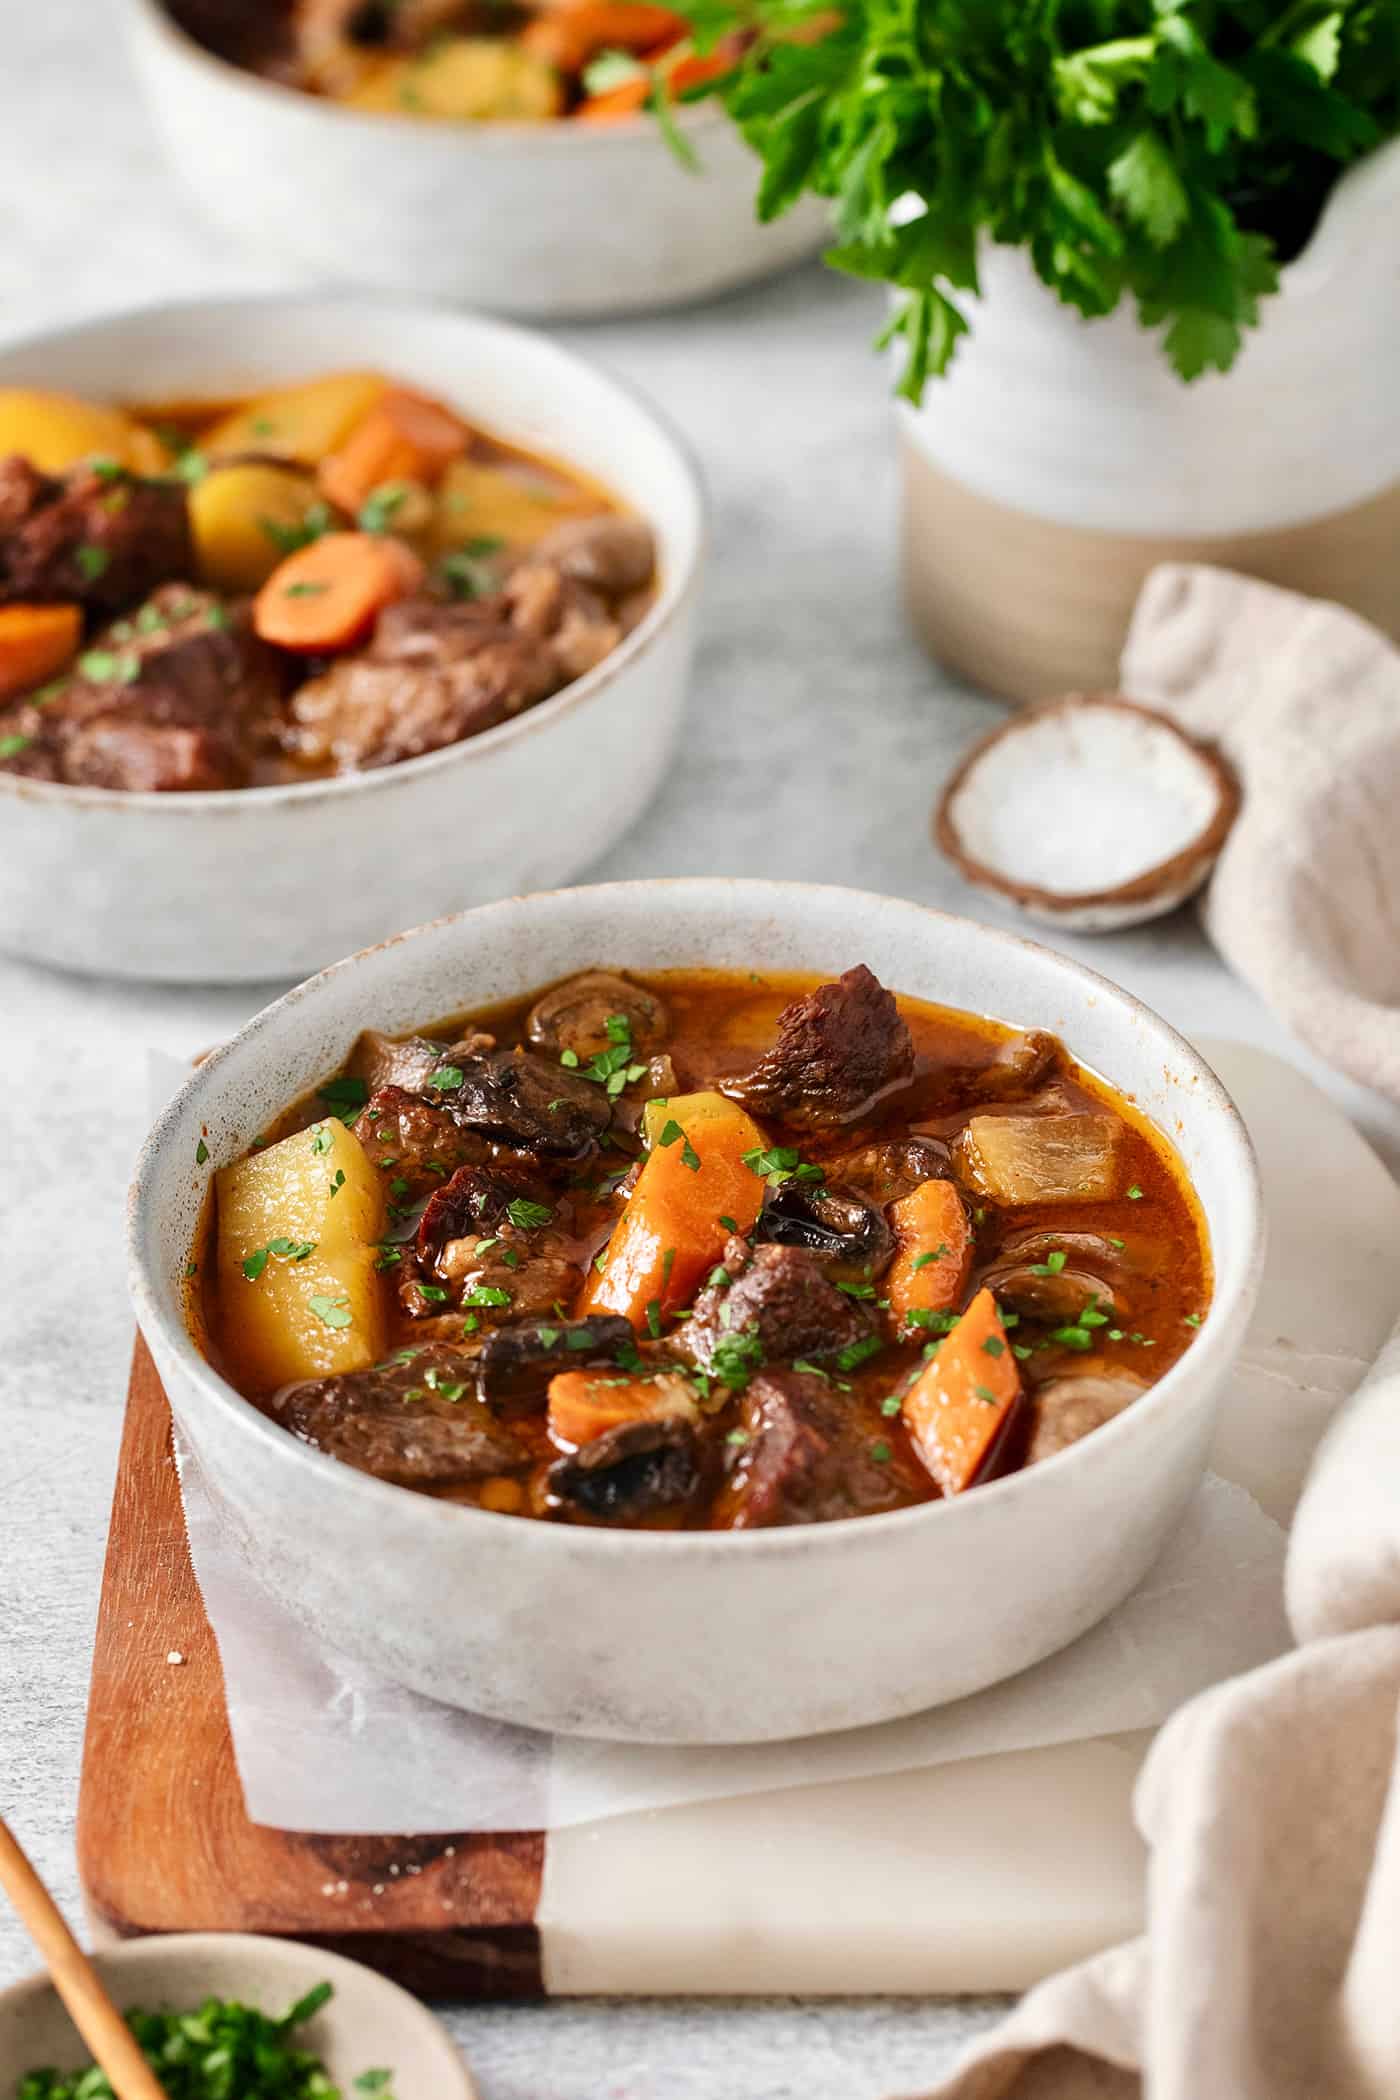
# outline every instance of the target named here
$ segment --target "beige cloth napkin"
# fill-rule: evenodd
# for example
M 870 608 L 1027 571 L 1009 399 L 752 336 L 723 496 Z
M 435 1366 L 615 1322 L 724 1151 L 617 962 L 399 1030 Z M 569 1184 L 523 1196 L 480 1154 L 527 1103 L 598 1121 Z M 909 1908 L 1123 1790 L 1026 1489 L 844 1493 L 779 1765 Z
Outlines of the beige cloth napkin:
M 1153 1746 L 1136 1792 L 1136 1820 L 1151 1850 L 1146 1937 L 1042 1984 L 929 2100 L 1358 2100 L 1400 2100 L 1400 1329 L 1323 1442 L 1295 1520 L 1287 1566 L 1287 1604 L 1299 1649 L 1274 1664 L 1205 1692 L 1168 1722 Z M 1324 1057 L 1400 1098 L 1400 893 L 1400 655 L 1369 625 L 1339 609 L 1202 567 L 1165 567 L 1154 572 L 1140 598 L 1124 658 L 1124 689 L 1224 745 L 1243 777 L 1245 809 L 1214 877 L 1207 918 L 1220 950 Z
M 1225 958 L 1325 1061 L 1359 1081 L 1400 1100 L 1400 653 L 1380 631 L 1340 607 L 1205 566 L 1165 565 L 1152 572 L 1139 597 L 1121 662 L 1121 690 L 1223 748 L 1243 782 L 1244 806 L 1214 874 L 1206 905 L 1206 925 Z M 1400 600 L 1400 550 L 1396 549 L 1396 593 Z

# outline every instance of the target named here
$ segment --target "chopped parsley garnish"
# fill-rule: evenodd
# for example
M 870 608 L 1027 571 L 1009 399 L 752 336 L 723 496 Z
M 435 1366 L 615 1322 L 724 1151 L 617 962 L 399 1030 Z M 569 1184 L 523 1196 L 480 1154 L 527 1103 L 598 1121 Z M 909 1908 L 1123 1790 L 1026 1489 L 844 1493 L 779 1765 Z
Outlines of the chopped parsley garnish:
M 343 1169 L 338 1169 L 329 1185 L 329 1198 L 334 1199 L 345 1184 L 345 1174 Z
M 291 599 L 302 599 L 324 595 L 330 588 L 329 582 L 322 580 L 300 580 L 284 586 L 283 595 Z
M 313 543 L 336 526 L 335 514 L 327 503 L 318 501 L 308 506 L 300 523 L 292 525 L 261 515 L 256 521 L 260 529 L 282 555 L 290 555 Z
M 1111 1235 L 1107 1235 L 1108 1243 L 1116 1249 L 1122 1251 L 1125 1246 L 1125 1240 Z
M 480 1329 L 481 1323 L 479 1315 L 471 1312 L 463 1323 L 463 1336 L 474 1336 Z
M 206 1163 L 210 1155 L 206 1140 L 201 1136 L 197 1143 L 195 1156 L 198 1164 Z
M 368 1100 L 368 1086 L 364 1079 L 350 1075 L 339 1075 L 325 1082 L 318 1090 L 318 1098 L 327 1104 L 333 1114 L 348 1126 L 353 1124 Z
M 1006 1345 L 998 1336 L 989 1336 L 984 1341 L 982 1346 L 983 1352 L 995 1358 L 1002 1356 L 1006 1349 Z
M 459 1401 L 467 1391 L 466 1382 L 450 1380 L 437 1366 L 432 1366 L 424 1373 L 424 1383 L 431 1390 L 437 1393 L 439 1397 L 451 1403 Z
M 1065 1252 L 1057 1249 L 1050 1252 L 1043 1263 L 1031 1264 L 1030 1274 L 1040 1277 L 1056 1275 L 1062 1272 L 1066 1266 L 1067 1256 Z
M 324 1122 L 315 1127 L 311 1145 L 312 1155 L 323 1156 L 329 1153 L 334 1142 L 333 1133 L 328 1123 Z
M 546 1350 L 553 1349 L 560 1340 L 562 1330 L 552 1327 L 540 1326 L 537 1331 L 540 1343 Z
M 755 1148 L 742 1155 L 743 1164 L 766 1181 L 769 1186 L 780 1186 L 789 1180 L 820 1181 L 825 1179 L 825 1171 L 821 1167 L 802 1161 L 796 1148 L 788 1147 Z
M 594 1346 L 595 1337 L 585 1328 L 570 1330 L 564 1337 L 566 1349 L 579 1353 L 586 1352 Z
M 692 1171 L 698 1171 L 701 1165 L 700 1157 L 691 1144 L 682 1127 L 677 1121 L 671 1119 L 666 1122 L 656 1142 L 662 1147 L 669 1147 L 681 1140 L 683 1147 L 681 1155 L 682 1163 Z
M 448 1292 L 443 1286 L 427 1283 L 422 1283 L 417 1286 L 419 1294 L 424 1301 L 435 1304 L 446 1303 L 448 1296 Z
M 402 1249 L 389 1243 L 382 1243 L 374 1266 L 378 1270 L 384 1270 L 399 1264 L 402 1259 Z
M 1127 1191 L 1128 1198 L 1135 1201 L 1143 1199 L 1144 1192 L 1140 1186 L 1133 1184 Z
M 296 1241 L 286 1238 L 276 1238 L 246 1257 L 242 1264 L 243 1275 L 250 1281 L 256 1281 L 266 1266 L 269 1257 L 274 1256 L 285 1260 L 298 1262 L 307 1259 L 315 1250 L 317 1243 L 313 1241 Z
M 750 1440 L 749 1433 L 741 1429 L 737 1428 L 727 1433 L 725 1443 L 736 1448 L 746 1446 Z
M 389 1185 L 389 1193 L 392 1198 L 399 1199 L 408 1193 L 410 1185 L 407 1179 L 400 1176 L 393 1179 Z
M 1198 1313 L 1194 1313 L 1185 1316 L 1184 1322 L 1188 1327 L 1197 1328 L 1201 1325 L 1202 1316 Z
M 867 1283 L 854 1283 L 838 1280 L 836 1286 L 838 1290 L 855 1299 L 862 1300 L 873 1300 L 876 1295 L 875 1286 Z
M 974 1396 L 983 1403 L 994 1406 L 998 1404 L 996 1395 L 991 1389 L 981 1384 L 975 1384 L 973 1388 Z
M 912 1308 L 906 1318 L 910 1326 L 927 1330 L 942 1336 L 952 1332 L 957 1325 L 961 1316 L 955 1313 L 924 1308 Z
M 0 759 L 6 759 L 16 756 L 34 742 L 31 736 L 18 733 L 11 733 L 0 738 Z
M 393 521 L 408 498 L 409 490 L 403 482 L 386 482 L 373 489 L 359 510 L 356 522 L 362 532 L 379 535 L 389 532 Z
M 86 582 L 92 583 L 101 578 L 110 566 L 111 557 L 108 549 L 92 544 L 83 544 L 76 547 L 74 559 L 81 575 Z
M 876 1462 L 885 1463 L 890 1461 L 893 1455 L 890 1445 L 882 1440 L 873 1444 L 870 1448 L 870 1455 Z
M 756 1331 L 724 1334 L 714 1348 L 711 1368 L 714 1376 L 732 1392 L 742 1392 L 747 1387 L 753 1374 L 763 1363 L 762 1347 Z
M 309 1299 L 310 1309 L 329 1329 L 344 1329 L 351 1326 L 352 1318 L 347 1298 L 334 1299 L 323 1295 L 315 1295 Z
M 429 1076 L 427 1085 L 435 1090 L 442 1091 L 452 1090 L 461 1086 L 464 1079 L 464 1073 L 460 1067 L 451 1064 L 441 1066 Z
M 732 1279 L 728 1271 L 721 1265 L 717 1265 L 710 1273 L 707 1279 L 707 1286 L 713 1288 L 726 1288 L 731 1284 Z
M 839 1368 L 843 1371 L 851 1371 L 882 1350 L 883 1344 L 880 1337 L 871 1335 L 851 1345 L 839 1353 L 836 1360 Z
M 517 1230 L 528 1231 L 538 1229 L 548 1224 L 553 1216 L 553 1209 L 549 1206 L 524 1197 L 514 1199 L 507 1205 L 506 1214 L 509 1221 Z
M 506 543 L 500 537 L 482 535 L 468 542 L 465 547 L 444 555 L 437 564 L 437 575 L 456 598 L 468 601 L 491 594 L 498 586 L 496 572 L 489 565 L 490 557 L 500 552 Z
M 881 1402 L 881 1414 L 888 1418 L 900 1415 L 902 1403 L 900 1396 L 891 1394 Z
M 465 1295 L 462 1302 L 467 1306 L 502 1308 L 508 1307 L 512 1301 L 512 1294 L 508 1289 L 498 1286 L 481 1285 L 475 1287 Z
M 916 1272 L 928 1266 L 941 1261 L 947 1257 L 950 1251 L 946 1243 L 941 1243 L 936 1249 L 922 1253 L 915 1260 L 912 1266 Z
M 140 661 L 135 655 L 122 655 L 102 650 L 90 650 L 79 656 L 77 668 L 84 679 L 94 684 L 113 683 L 130 684 L 139 679 L 141 671 Z
M 737 1222 L 733 1217 L 726 1215 L 721 1215 L 717 1221 L 732 1234 L 736 1234 L 740 1231 Z
M 647 1303 L 645 1312 L 648 1334 L 653 1339 L 659 1339 L 662 1333 L 660 1299 L 654 1298 Z

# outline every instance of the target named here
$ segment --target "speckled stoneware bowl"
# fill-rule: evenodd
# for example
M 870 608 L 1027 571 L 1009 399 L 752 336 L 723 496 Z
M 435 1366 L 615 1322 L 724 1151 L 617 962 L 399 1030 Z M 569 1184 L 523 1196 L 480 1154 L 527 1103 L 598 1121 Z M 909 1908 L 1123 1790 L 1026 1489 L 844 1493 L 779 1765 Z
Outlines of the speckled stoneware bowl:
M 651 310 L 738 288 L 817 252 L 829 224 L 826 206 L 808 201 L 769 226 L 755 217 L 759 164 L 721 110 L 704 106 L 682 111 L 679 120 L 700 164 L 696 173 L 679 164 L 650 116 L 602 126 L 568 122 L 447 124 L 404 114 L 363 114 L 259 78 L 211 56 L 175 26 L 160 0 L 124 0 L 135 63 L 172 166 L 218 224 L 262 251 L 290 256 L 324 278 L 397 294 L 464 302 L 539 320 Z
M 1254 1155 L 1237 1112 L 1214 1076 L 1181 1038 L 1128 994 L 1049 950 L 907 902 L 814 885 L 700 879 L 608 885 L 509 900 L 422 928 L 328 970 L 267 1009 L 199 1069 L 159 1120 L 142 1153 L 130 1200 L 130 1277 L 138 1317 L 229 1534 L 272 1594 L 320 1637 L 394 1679 L 448 1703 L 542 1729 L 636 1741 L 707 1743 L 781 1738 L 881 1721 L 963 1696 L 1026 1667 L 1083 1633 L 1121 1600 L 1152 1564 L 1200 1482 L 1219 1396 L 1251 1315 L 1263 1251 Z M 356 1472 L 296 1441 L 237 1395 L 198 1354 L 181 1320 L 182 1280 L 211 1173 L 237 1157 L 277 1111 L 340 1063 L 361 1027 L 403 1031 L 461 1008 L 503 1000 L 587 965 L 838 971 L 862 960 L 899 991 L 1058 1033 L 1078 1058 L 1127 1093 L 1175 1145 L 1199 1197 L 1212 1242 L 1216 1286 L 1210 1316 L 1181 1359 L 1140 1402 L 1063 1455 L 949 1501 L 831 1524 L 741 1533 L 638 1533 L 533 1522 L 440 1503 Z
M 243 299 L 156 307 L 13 342 L 0 351 L 0 384 L 33 384 L 119 401 L 230 396 L 346 367 L 377 368 L 453 403 L 497 433 L 595 474 L 651 523 L 657 535 L 660 589 L 647 617 L 600 666 L 536 708 L 466 741 L 389 768 L 308 784 L 185 794 L 124 793 L 30 781 L 0 771 L 0 949 L 83 972 L 178 981 L 255 981 L 295 977 L 436 912 L 571 878 L 604 852 L 638 816 L 659 784 L 683 716 L 706 534 L 703 490 L 683 443 L 629 390 L 548 339 L 496 321 L 370 299 Z
M 346 1958 L 291 1941 L 248 1935 L 195 1934 L 153 1937 L 113 1947 L 93 1957 L 110 1994 L 122 2009 L 193 2010 L 208 1996 L 239 2000 L 279 2017 L 320 1982 L 329 1980 L 335 1993 L 325 2008 L 297 2034 L 301 2044 L 321 2058 L 346 2096 L 355 2093 L 354 2080 L 373 2069 L 393 2070 L 392 2091 L 407 2100 L 473 2100 L 477 2090 L 449 2037 L 436 2019 L 404 1990 Z M 46 1975 L 36 1975 L 0 1992 L 0 2093 L 11 2094 L 25 2071 L 44 2065 L 71 2072 L 93 2061 Z

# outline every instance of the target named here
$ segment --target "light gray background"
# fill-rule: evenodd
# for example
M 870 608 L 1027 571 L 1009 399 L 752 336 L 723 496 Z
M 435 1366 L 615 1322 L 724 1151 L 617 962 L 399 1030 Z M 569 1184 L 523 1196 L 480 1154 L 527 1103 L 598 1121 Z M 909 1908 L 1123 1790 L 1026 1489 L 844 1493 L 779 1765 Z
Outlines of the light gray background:
M 744 297 L 663 319 L 565 330 L 569 342 L 646 388 L 694 440 L 715 501 L 715 556 L 688 733 L 666 790 L 647 818 L 595 873 L 611 877 L 698 872 L 775 875 L 839 881 L 998 916 L 964 889 L 928 845 L 929 805 L 954 755 L 997 714 L 931 669 L 904 632 L 895 585 L 897 492 L 886 376 L 866 348 L 880 317 L 878 296 L 812 268 Z M 157 990 L 69 979 L 0 958 L 0 1803 L 73 1918 L 80 1912 L 71 1845 L 89 1656 L 131 1335 L 118 1249 L 121 1196 L 143 1123 L 143 1053 L 152 1045 L 185 1055 L 221 1036 L 280 988 Z M 166 179 L 127 70 L 110 0 L 7 1 L 0 83 L 0 335 L 159 296 L 291 286 L 287 272 L 211 232 Z M 514 2006 L 449 2014 L 491 2100 L 861 2100 L 927 2083 L 994 2010 L 980 2004 L 806 2004 Z M 1187 915 L 1144 933 L 1077 945 L 1079 952 L 1150 1000 L 1187 1033 L 1232 1034 L 1288 1051 L 1285 1036 L 1248 991 L 1226 977 Z M 1332 1088 L 1392 1160 L 1400 1156 L 1400 1115 L 1337 1083 Z M 22 1932 L 0 1904 L 0 1985 L 34 1966 Z

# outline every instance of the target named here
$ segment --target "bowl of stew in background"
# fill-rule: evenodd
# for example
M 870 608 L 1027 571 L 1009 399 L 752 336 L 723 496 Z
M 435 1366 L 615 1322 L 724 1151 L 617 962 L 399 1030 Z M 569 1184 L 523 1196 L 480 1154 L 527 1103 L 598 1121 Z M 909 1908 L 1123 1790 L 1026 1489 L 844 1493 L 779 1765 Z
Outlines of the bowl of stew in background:
M 59 680 L 0 708 L 0 943 L 15 952 L 82 971 L 173 980 L 249 981 L 294 976 L 435 912 L 569 878 L 609 846 L 638 815 L 659 783 L 683 714 L 705 533 L 703 494 L 691 459 L 654 413 L 613 380 L 546 339 L 488 319 L 360 300 L 267 298 L 160 307 L 63 329 L 0 351 L 0 448 L 7 475 L 32 516 L 0 525 L 0 624 L 24 614 L 8 600 L 109 594 L 103 605 L 40 608 L 86 623 Z M 359 511 L 336 512 L 335 530 L 277 570 L 289 577 L 338 542 L 380 570 L 396 546 L 413 572 L 368 638 L 318 657 L 263 644 L 239 574 L 211 594 L 205 574 L 124 597 L 129 539 L 155 516 L 155 558 L 170 509 L 212 501 L 217 545 L 236 570 L 250 550 L 275 558 L 331 519 L 315 484 L 324 431 L 289 474 L 282 414 L 258 414 L 258 397 L 306 381 L 319 413 L 329 385 L 350 462 L 381 410 L 386 378 L 412 417 L 461 424 L 470 450 L 439 473 L 431 491 L 398 479 L 376 485 Z M 516 623 L 491 632 L 515 665 L 528 622 L 529 546 L 514 569 L 512 549 L 545 526 L 555 545 L 617 521 L 624 539 L 650 541 L 651 583 L 615 600 L 571 574 L 585 548 L 552 560 L 581 649 L 565 673 L 554 638 L 551 677 L 460 728 L 422 727 L 417 688 L 443 655 L 478 646 L 466 631 L 482 607 Z M 295 692 L 271 707 L 279 754 L 236 766 L 225 787 L 186 766 L 177 730 L 158 763 L 127 736 L 127 716 L 206 722 L 210 681 L 240 682 L 246 648 Z M 189 435 L 251 397 L 232 419 L 234 470 L 214 472 L 198 450 L 163 460 L 100 404 L 170 405 Z M 418 542 L 384 500 L 429 506 L 428 528 L 460 502 L 465 542 L 446 553 Z M 42 426 L 50 451 L 28 442 L 23 387 L 99 405 Z M 289 581 L 273 612 L 300 622 L 339 602 L 323 576 Z M 188 642 L 209 675 L 197 695 L 161 670 L 163 648 Z M 44 566 L 74 511 L 88 522 L 55 581 Z M 56 720 L 104 715 L 50 763 Z M 289 511 L 270 518 L 279 494 L 301 487 Z M 448 664 L 446 684 L 471 676 Z
M 1219 1398 L 1250 1318 L 1263 1253 L 1254 1156 L 1236 1109 L 1190 1046 L 1132 997 L 1050 950 L 904 901 L 798 884 L 690 879 L 619 884 L 512 899 L 434 923 L 331 968 L 268 1008 L 200 1068 L 153 1128 L 129 1203 L 131 1283 L 139 1320 L 230 1537 L 270 1592 L 324 1640 L 426 1695 L 516 1723 L 625 1741 L 706 1742 L 772 1739 L 875 1722 L 967 1695 L 1063 1647 L 1118 1604 L 1154 1561 L 1201 1480 Z
M 659 308 L 740 287 L 817 252 L 827 223 L 826 208 L 809 204 L 766 226 L 756 219 L 757 162 L 718 109 L 675 107 L 673 120 L 697 166 L 681 165 L 652 114 L 625 109 L 603 122 L 555 112 L 519 66 L 488 65 L 485 85 L 475 76 L 492 49 L 530 64 L 517 39 L 481 35 L 511 11 L 482 11 L 474 37 L 455 35 L 471 8 L 433 0 L 401 9 L 402 51 L 396 48 L 386 11 L 338 0 L 309 0 L 299 9 L 265 0 L 232 6 L 217 0 L 126 0 L 134 58 L 171 163 L 216 221 L 246 241 L 296 259 L 326 277 L 387 292 L 466 302 L 540 320 Z M 293 63 L 292 15 L 315 17 L 314 44 L 347 42 L 343 27 L 374 29 L 341 100 L 298 84 L 307 71 Z M 587 12 L 622 22 L 607 31 L 607 62 L 626 72 L 622 39 L 646 47 L 673 17 L 628 3 Z M 563 74 L 566 98 L 579 94 L 577 72 Z

